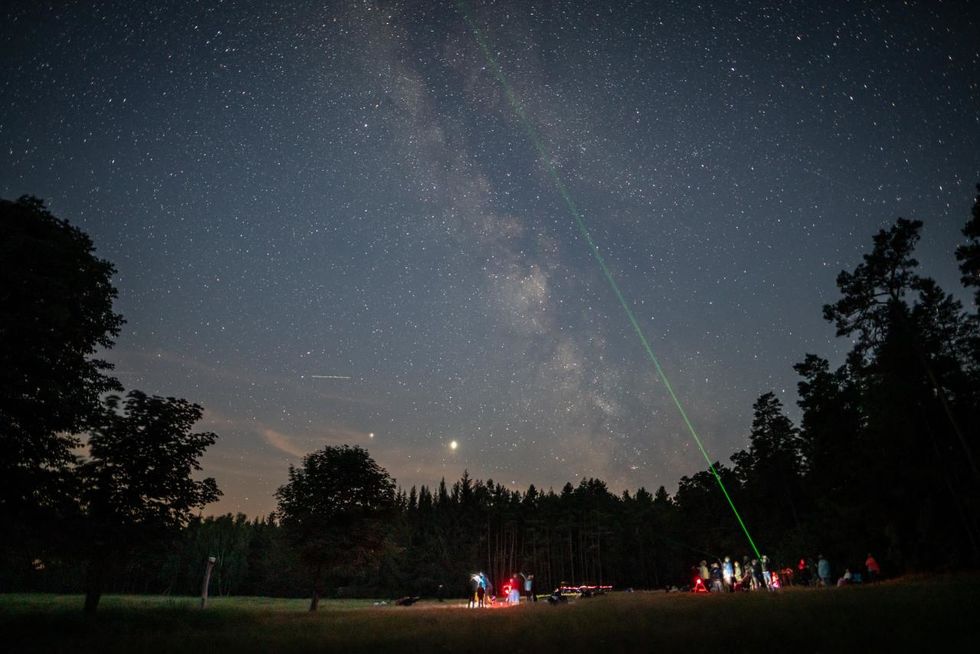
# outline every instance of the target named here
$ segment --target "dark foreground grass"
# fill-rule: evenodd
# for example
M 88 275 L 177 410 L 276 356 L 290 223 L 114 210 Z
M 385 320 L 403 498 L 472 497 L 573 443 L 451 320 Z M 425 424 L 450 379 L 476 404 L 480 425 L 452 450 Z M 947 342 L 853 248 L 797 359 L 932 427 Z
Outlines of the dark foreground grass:
M 12 652 L 132 652 L 138 654 L 161 652 L 361 652 L 435 653 L 440 652 L 589 652 L 593 653 L 691 651 L 821 652 L 858 651 L 926 652 L 958 646 L 973 652 L 980 576 L 903 579 L 871 586 L 836 589 L 790 589 L 774 594 L 702 595 L 651 593 L 617 593 L 558 606 L 536 605 L 494 610 L 466 610 L 454 602 L 421 604 L 412 607 L 374 606 L 369 601 L 327 601 L 317 614 L 307 614 L 305 601 L 258 598 L 218 598 L 203 612 L 194 601 L 151 597 L 107 597 L 94 620 L 81 616 L 79 596 L 0 595 L 0 650 Z

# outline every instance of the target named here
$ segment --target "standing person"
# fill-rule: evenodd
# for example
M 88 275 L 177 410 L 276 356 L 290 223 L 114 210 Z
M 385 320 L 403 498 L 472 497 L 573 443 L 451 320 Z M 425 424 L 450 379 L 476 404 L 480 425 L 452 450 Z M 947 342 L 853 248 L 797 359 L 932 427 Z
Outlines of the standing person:
M 805 586 L 809 586 L 811 579 L 810 569 L 805 560 L 806 559 L 801 558 L 796 569 L 798 570 L 797 575 L 798 583 Z
M 743 583 L 743 574 L 740 562 L 736 559 L 733 564 L 733 568 L 734 586 L 741 591 Z
M 721 568 L 718 561 L 714 561 L 711 565 L 710 573 L 711 577 L 711 581 L 710 592 L 722 592 L 723 588 L 723 576 Z
M 868 577 L 868 582 L 872 583 L 878 580 L 880 576 L 880 567 L 878 563 L 871 553 L 868 553 L 865 563 Z
M 520 605 L 521 590 L 521 586 L 514 575 L 512 582 L 508 595 L 508 603 L 514 605 Z
M 829 561 L 822 555 L 818 555 L 817 572 L 821 585 L 826 587 L 830 586 L 831 578 L 831 569 Z
M 534 576 L 533 574 L 525 576 L 522 572 L 520 576 L 524 577 L 524 591 L 528 602 L 536 601 L 536 598 L 533 593 L 533 582 Z
M 485 600 L 486 590 L 482 584 L 477 587 L 476 595 L 477 593 L 477 606 L 482 609 L 485 605 Z
M 762 588 L 766 586 L 763 576 L 763 571 L 761 562 L 757 559 L 753 558 L 751 562 L 752 580 L 752 589 L 755 590 Z
M 492 604 L 494 595 L 493 592 L 493 585 L 485 573 L 481 571 L 480 575 L 481 579 L 481 584 L 484 589 L 485 595 L 490 601 Z
M 701 560 L 699 568 L 699 573 L 703 584 L 707 587 L 710 577 L 710 573 L 706 560 Z
M 722 568 L 724 587 L 727 592 L 731 592 L 733 589 L 734 568 L 730 557 L 725 556 Z

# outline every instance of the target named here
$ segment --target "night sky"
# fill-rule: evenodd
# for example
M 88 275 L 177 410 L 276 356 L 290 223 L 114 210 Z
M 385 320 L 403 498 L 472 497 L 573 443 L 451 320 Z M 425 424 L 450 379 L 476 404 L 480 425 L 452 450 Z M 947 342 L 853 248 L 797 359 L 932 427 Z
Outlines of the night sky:
M 795 364 L 809 351 L 838 362 L 849 347 L 821 317 L 821 306 L 836 299 L 835 276 L 858 265 L 875 232 L 902 216 L 926 222 L 918 252 L 923 271 L 962 298 L 954 256 L 980 177 L 980 4 L 944 2 L 471 2 L 465 6 L 528 119 L 522 123 L 460 9 L 453 2 L 5 2 L 0 30 L 0 198 L 33 194 L 93 237 L 98 254 L 117 265 L 118 310 L 128 321 L 108 357 L 125 387 L 195 400 L 207 409 L 201 425 L 221 437 L 203 461 L 226 495 L 208 512 L 268 513 L 289 465 L 323 444 L 361 444 L 405 487 L 469 474 L 526 489 L 599 476 L 614 490 L 668 487 L 706 465 L 582 236 L 551 172 L 565 185 L 713 460 L 746 446 L 754 399 L 772 389 L 797 418 Z M 539 157 L 528 123 L 548 155 Z

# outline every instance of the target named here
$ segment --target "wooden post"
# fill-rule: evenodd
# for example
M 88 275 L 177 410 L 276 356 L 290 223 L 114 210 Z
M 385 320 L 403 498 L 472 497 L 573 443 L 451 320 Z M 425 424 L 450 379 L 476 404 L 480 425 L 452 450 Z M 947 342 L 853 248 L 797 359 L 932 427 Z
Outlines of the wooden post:
M 202 587 L 201 598 L 201 608 L 204 609 L 207 605 L 209 585 L 211 575 L 216 559 L 214 556 L 209 556 L 206 571 Z

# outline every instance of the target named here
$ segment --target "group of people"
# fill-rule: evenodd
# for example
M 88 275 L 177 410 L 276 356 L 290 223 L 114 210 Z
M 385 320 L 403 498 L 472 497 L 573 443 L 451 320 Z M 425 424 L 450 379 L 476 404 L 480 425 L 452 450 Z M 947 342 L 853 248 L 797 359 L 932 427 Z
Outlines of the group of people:
M 484 572 L 480 572 L 471 575 L 471 582 L 473 585 L 473 593 L 469 600 L 468 608 L 483 608 L 489 604 L 492 604 L 494 597 L 492 593 L 493 586 L 488 577 Z
M 808 559 L 801 558 L 796 567 L 774 567 L 766 555 L 756 558 L 743 557 L 741 561 L 726 556 L 723 561 L 716 560 L 709 565 L 704 559 L 694 569 L 694 592 L 725 592 L 767 590 L 776 590 L 785 585 L 807 585 L 832 586 L 833 582 L 831 565 L 828 559 L 822 555 Z M 835 581 L 837 586 L 876 581 L 880 577 L 881 568 L 870 552 L 864 562 L 865 576 L 846 567 L 843 575 Z
M 799 585 L 830 587 L 861 583 L 871 583 L 877 581 L 881 575 L 880 565 L 872 554 L 868 553 L 863 565 L 864 573 L 860 569 L 854 570 L 850 567 L 845 567 L 843 574 L 835 580 L 830 562 L 824 555 L 819 555 L 815 558 L 800 559 L 795 569 L 787 568 L 784 572 L 784 576 L 792 583 Z
M 537 601 L 533 591 L 534 575 L 521 572 L 506 581 L 501 589 L 503 602 L 510 605 L 518 605 L 520 601 L 522 590 L 527 602 Z M 468 608 L 483 608 L 494 604 L 498 597 L 493 594 L 493 586 L 487 575 L 483 571 L 472 575 L 473 592 L 468 603 Z
M 716 560 L 709 565 L 706 560 L 702 560 L 696 568 L 696 575 L 694 581 L 694 590 L 702 592 L 733 592 L 743 590 L 778 589 L 780 583 L 778 575 L 772 570 L 767 555 L 760 558 L 749 559 L 747 555 L 740 561 L 727 556 L 721 561 Z

